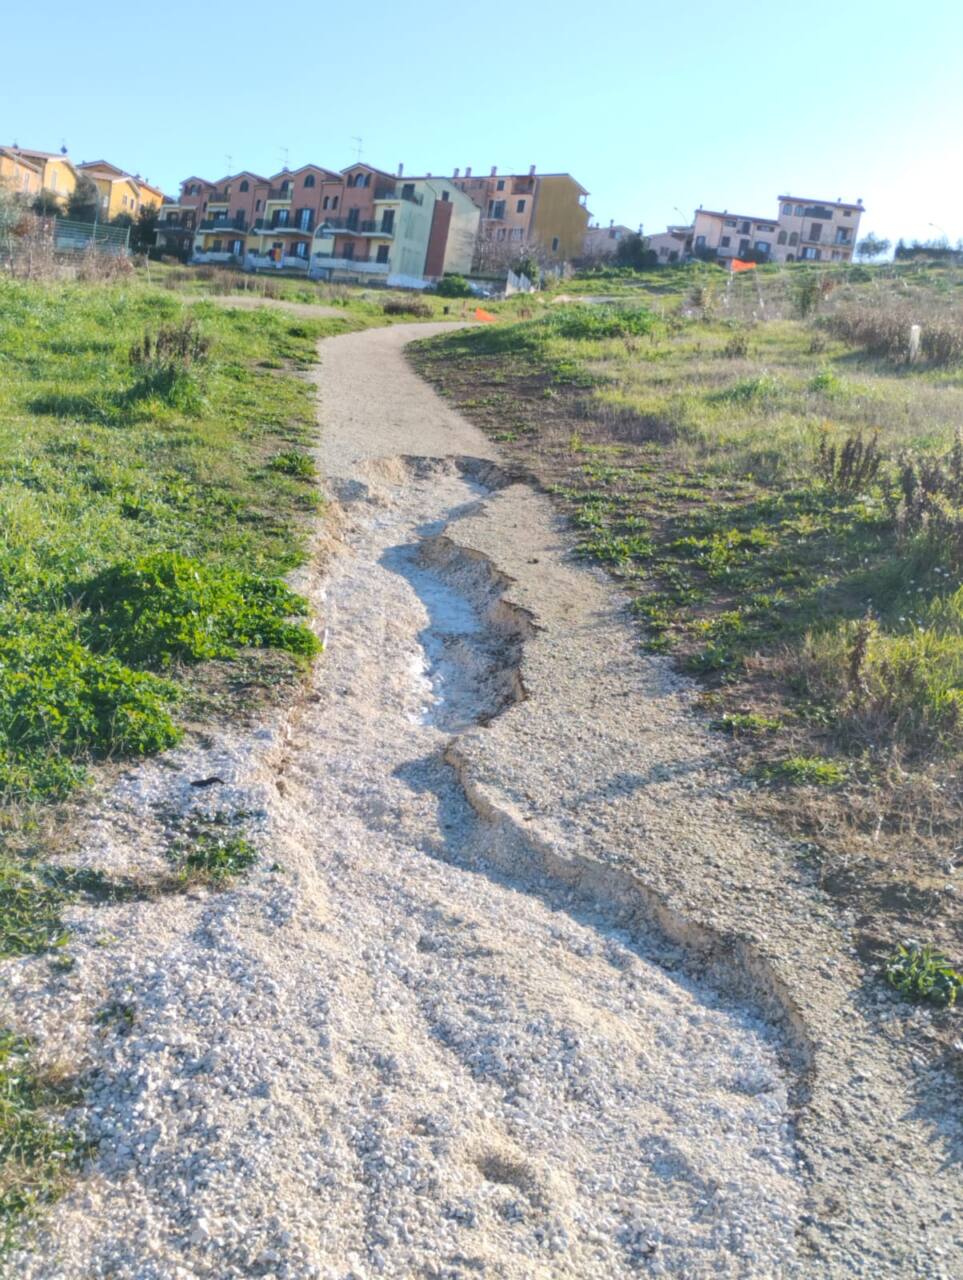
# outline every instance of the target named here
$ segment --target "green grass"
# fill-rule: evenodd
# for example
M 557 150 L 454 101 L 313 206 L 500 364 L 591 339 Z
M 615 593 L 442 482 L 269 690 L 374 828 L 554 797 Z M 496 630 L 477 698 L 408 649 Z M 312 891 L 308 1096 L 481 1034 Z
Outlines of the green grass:
M 947 957 L 931 946 L 911 944 L 899 946 L 887 960 L 884 967 L 884 974 L 889 984 L 909 998 L 952 1007 L 963 990 L 963 974 L 954 969 Z

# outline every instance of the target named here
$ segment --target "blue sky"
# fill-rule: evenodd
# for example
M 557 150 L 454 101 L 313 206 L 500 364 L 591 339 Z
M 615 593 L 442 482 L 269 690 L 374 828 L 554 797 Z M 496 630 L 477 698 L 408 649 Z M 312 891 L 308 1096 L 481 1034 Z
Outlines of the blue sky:
M 351 163 L 360 136 L 365 160 L 392 171 L 402 160 L 408 172 L 450 173 L 453 168 L 570 171 L 590 190 L 594 216 L 658 230 L 699 205 L 772 216 L 779 193 L 864 201 L 868 211 L 861 230 L 897 237 L 963 236 L 963 155 L 962 0 L 931 0 L 919 8 L 889 0 L 791 4 L 694 0 L 675 5 L 647 0 L 538 0 L 527 5 L 393 3 L 268 5 L 261 0 L 84 5 L 48 0 L 37 9 L 20 4 L 4 15 L 0 80 L 0 140 L 54 151 L 65 139 L 74 160 L 106 159 L 145 175 L 172 193 L 181 177 L 196 173 L 214 178 L 243 167 L 267 174 L 312 160 L 336 169 Z

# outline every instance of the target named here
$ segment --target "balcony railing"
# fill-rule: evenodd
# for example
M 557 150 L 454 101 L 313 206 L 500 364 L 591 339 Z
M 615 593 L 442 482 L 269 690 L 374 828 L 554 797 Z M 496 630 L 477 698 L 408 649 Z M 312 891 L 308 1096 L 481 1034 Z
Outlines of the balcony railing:
M 389 264 L 367 259 L 359 259 L 336 257 L 331 255 L 315 254 L 311 263 L 311 275 L 318 275 L 335 271 L 355 272 L 359 274 L 376 275 L 387 275 L 390 270 Z
M 269 188 L 267 200 L 290 200 L 293 196 L 293 188 L 289 186 L 285 188 L 283 187 Z
M 394 232 L 393 222 L 386 224 L 384 219 L 372 219 L 358 220 L 325 218 L 319 226 L 315 234 L 320 238 L 333 233 L 344 234 L 393 236 Z
M 272 233 L 295 233 L 311 236 L 314 232 L 314 226 L 309 224 L 305 227 L 293 222 L 284 223 L 269 219 L 257 219 L 252 226 L 252 230 L 265 234 Z
M 223 218 L 208 218 L 201 221 L 198 228 L 201 231 L 221 230 L 230 231 L 244 232 L 248 229 L 246 221 L 242 220 Z

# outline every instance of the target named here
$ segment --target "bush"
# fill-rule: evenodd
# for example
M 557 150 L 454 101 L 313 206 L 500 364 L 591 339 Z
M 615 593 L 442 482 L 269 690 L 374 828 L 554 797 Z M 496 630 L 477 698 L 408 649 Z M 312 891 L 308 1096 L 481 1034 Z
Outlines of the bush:
M 383 306 L 383 314 L 388 315 L 412 315 L 424 318 L 432 316 L 432 310 L 430 305 L 418 296 L 410 298 L 397 298 L 386 301 Z M 446 296 L 464 296 L 462 295 L 442 295 Z
M 465 298 L 473 296 L 472 290 L 468 282 L 463 276 L 455 274 L 445 276 L 437 282 L 435 291 L 439 296 L 451 298 Z
M 77 619 L 66 611 L 49 615 L 29 614 L 7 606 L 0 615 L 0 791 L 9 798 L 64 794 L 77 779 L 79 773 L 70 761 L 115 754 L 139 756 L 162 750 L 177 741 L 180 735 L 167 710 L 177 695 L 172 685 L 149 674 L 132 671 L 113 655 L 94 653 L 79 639 Z
M 853 495 L 866 491 L 878 475 L 883 459 L 878 447 L 878 434 L 865 443 L 859 431 L 849 435 L 840 449 L 835 443 L 830 443 L 825 434 L 820 438 L 816 461 L 816 471 L 823 483 L 829 488 L 838 493 Z
M 200 390 L 192 374 L 192 366 L 207 359 L 211 341 L 200 333 L 194 319 L 190 317 L 178 324 L 161 328 L 155 337 L 145 333 L 143 340 L 129 348 L 129 363 L 138 375 L 138 380 L 130 392 L 132 400 L 158 396 L 174 407 L 190 413 L 199 412 L 201 405 Z
M 209 566 L 176 553 L 160 552 L 109 568 L 86 586 L 81 597 L 92 613 L 91 626 L 94 645 L 139 665 L 166 667 L 176 661 L 193 662 L 233 656 L 240 647 L 273 647 L 307 658 L 321 649 L 315 635 L 305 626 L 287 620 L 308 615 L 307 602 L 279 581 L 222 567 Z

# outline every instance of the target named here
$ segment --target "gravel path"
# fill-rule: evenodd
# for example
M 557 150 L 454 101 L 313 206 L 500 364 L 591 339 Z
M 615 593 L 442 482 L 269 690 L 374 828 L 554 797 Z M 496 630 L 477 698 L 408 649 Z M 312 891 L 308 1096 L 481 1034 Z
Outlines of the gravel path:
M 296 709 L 254 733 L 199 741 L 128 773 L 81 841 L 80 859 L 114 872 L 160 861 L 169 811 L 243 809 L 263 859 L 235 889 L 74 911 L 76 969 L 56 976 L 35 959 L 10 964 L 12 1013 L 27 1030 L 90 1063 L 91 1093 L 82 1115 L 101 1148 L 33 1246 L 13 1257 L 11 1274 L 45 1280 L 99 1277 L 501 1277 L 950 1277 L 960 1274 L 958 1128 L 925 1105 L 922 1085 L 852 1003 L 854 963 L 827 914 L 766 832 L 747 829 L 733 813 L 733 781 L 688 710 L 692 691 L 659 660 L 641 658 L 609 582 L 574 563 L 546 500 L 501 472 L 488 444 L 413 375 L 401 353 L 410 333 L 395 327 L 330 340 L 322 346 L 320 458 L 332 496 L 325 570 L 304 575 L 329 639 L 311 690 Z M 189 784 L 214 773 L 226 780 L 213 796 Z

